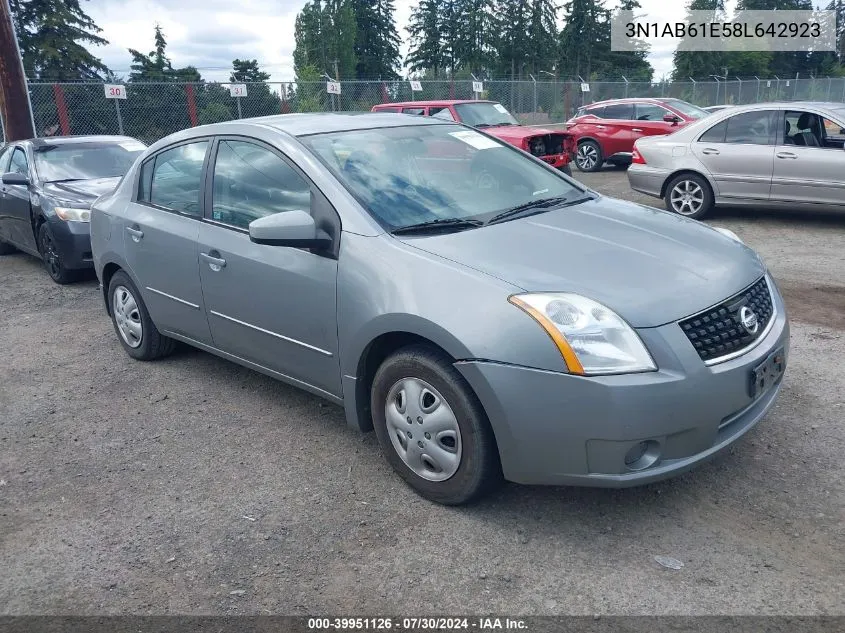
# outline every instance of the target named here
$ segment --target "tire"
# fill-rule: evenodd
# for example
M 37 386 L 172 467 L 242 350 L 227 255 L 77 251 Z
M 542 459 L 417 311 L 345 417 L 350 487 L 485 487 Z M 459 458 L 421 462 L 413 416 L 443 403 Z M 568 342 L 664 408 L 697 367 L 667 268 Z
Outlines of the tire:
M 38 232 L 38 249 L 46 270 L 48 274 L 54 282 L 64 285 L 75 281 L 77 277 L 77 271 L 65 267 L 60 253 L 56 246 L 52 233 L 46 223 L 40 225 Z
M 495 438 L 483 408 L 467 383 L 445 354 L 427 346 L 416 345 L 398 351 L 384 361 L 375 375 L 371 391 L 371 407 L 375 431 L 382 449 L 390 465 L 414 490 L 427 499 L 445 505 L 459 505 L 469 503 L 491 491 L 501 483 L 502 475 Z
M 160 334 L 152 321 L 136 286 L 125 272 L 119 270 L 111 278 L 108 290 L 109 311 L 119 341 L 128 355 L 136 360 L 149 361 L 164 357 L 172 353 L 176 343 L 173 339 Z
M 8 255 L 17 252 L 17 249 L 12 245 L 2 241 L 0 241 L 0 256 Z
M 575 162 L 579 170 L 583 172 L 596 172 L 601 169 L 604 162 L 600 146 L 594 141 L 590 140 L 579 142 Z
M 665 202 L 667 210 L 689 218 L 698 220 L 704 217 L 711 211 L 714 204 L 714 197 L 708 181 L 698 174 L 687 173 L 678 175 L 672 179 L 666 187 Z

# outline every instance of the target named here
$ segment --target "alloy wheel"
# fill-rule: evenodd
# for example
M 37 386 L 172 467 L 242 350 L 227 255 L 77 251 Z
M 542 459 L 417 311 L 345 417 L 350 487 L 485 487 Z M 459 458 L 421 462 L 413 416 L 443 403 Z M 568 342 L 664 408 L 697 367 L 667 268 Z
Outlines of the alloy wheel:
M 423 479 L 434 482 L 445 481 L 456 473 L 461 463 L 462 449 L 461 431 L 455 415 L 449 404 L 433 386 L 423 380 L 409 377 L 397 381 L 389 390 L 385 405 L 385 415 L 388 433 L 393 447 L 406 466 Z
M 42 229 L 39 249 L 48 272 L 53 279 L 58 279 L 61 275 L 62 271 L 61 260 L 54 243 L 48 232 Z
M 598 153 L 595 147 L 589 144 L 583 144 L 578 149 L 576 157 L 576 161 L 579 168 L 585 171 L 588 171 L 594 168 L 598 160 Z
M 678 214 L 687 216 L 694 215 L 699 212 L 704 204 L 704 192 L 699 184 L 691 180 L 682 180 L 676 184 L 670 193 L 670 202 L 673 210 Z

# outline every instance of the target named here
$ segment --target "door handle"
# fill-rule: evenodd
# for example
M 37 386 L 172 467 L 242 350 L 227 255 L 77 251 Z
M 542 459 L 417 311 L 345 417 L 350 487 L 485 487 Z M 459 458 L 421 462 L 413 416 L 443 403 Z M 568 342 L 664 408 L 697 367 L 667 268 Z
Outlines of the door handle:
M 596 128 L 602 130 L 606 129 L 606 126 L 602 125 L 596 125 Z
M 208 253 L 200 253 L 200 257 L 208 264 L 210 269 L 215 272 L 218 272 L 226 266 L 226 260 L 219 257 L 219 253 L 215 250 L 213 250 Z
M 789 152 L 779 152 L 775 155 L 779 158 L 784 159 L 797 159 L 797 155 L 793 153 Z
M 634 128 L 633 127 L 632 132 L 643 132 L 643 130 L 639 128 Z
M 712 148 L 706 148 L 702 150 L 702 153 L 706 155 L 718 155 L 720 154 L 719 150 Z
M 140 230 L 132 227 L 126 227 L 126 232 L 129 233 L 133 241 L 137 243 L 144 237 L 144 233 Z

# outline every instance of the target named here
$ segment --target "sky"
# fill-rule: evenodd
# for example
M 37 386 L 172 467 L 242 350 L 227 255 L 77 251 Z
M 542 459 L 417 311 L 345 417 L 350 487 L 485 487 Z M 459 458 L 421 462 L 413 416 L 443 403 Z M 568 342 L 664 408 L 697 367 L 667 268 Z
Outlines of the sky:
M 306 0 L 177 0 L 92 0 L 84 4 L 85 10 L 103 30 L 102 36 L 111 42 L 108 46 L 94 47 L 92 51 L 119 75 L 128 75 L 131 57 L 126 49 L 133 48 L 145 53 L 153 49 L 154 26 L 160 23 L 168 43 L 168 54 L 175 67 L 196 66 L 206 80 L 227 82 L 232 59 L 257 59 L 264 70 L 271 74 L 271 81 L 288 81 L 293 79 L 294 22 L 297 14 Z M 686 3 L 681 0 L 641 0 L 642 10 L 639 14 L 661 20 L 681 20 L 684 16 Z M 672 72 L 672 46 L 653 46 L 650 60 L 655 69 L 655 80 Z M 401 53 L 407 53 L 407 26 L 411 8 L 417 0 L 395 0 L 397 29 L 403 42 Z

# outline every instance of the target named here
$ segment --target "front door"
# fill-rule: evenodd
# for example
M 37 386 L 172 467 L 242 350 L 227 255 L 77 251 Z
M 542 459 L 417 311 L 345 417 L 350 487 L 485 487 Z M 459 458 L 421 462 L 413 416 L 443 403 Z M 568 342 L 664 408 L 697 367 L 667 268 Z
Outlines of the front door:
M 23 185 L 6 185 L 3 207 L 6 227 L 10 241 L 33 252 L 38 252 L 32 223 L 29 186 Z M 32 182 L 34 176 L 29 166 L 25 150 L 21 147 L 16 147 L 13 151 L 8 171 L 25 176 Z
M 211 140 L 201 140 L 177 146 L 163 151 L 148 159 L 142 166 L 136 201 L 129 205 L 123 218 L 125 251 L 130 269 L 134 275 L 151 317 L 159 330 L 179 334 L 209 345 L 211 340 L 200 284 L 197 243 L 202 214 L 204 160 Z
M 635 115 L 636 119 L 632 130 L 634 141 L 645 136 L 667 135 L 680 129 L 679 125 L 664 121 L 663 118 L 666 114 L 675 114 L 657 104 L 645 103 L 637 103 L 635 107 Z
M 212 195 L 199 237 L 201 281 L 215 347 L 335 396 L 342 394 L 338 354 L 336 293 L 337 260 L 304 249 L 254 244 L 249 238 L 248 227 L 252 220 L 272 214 L 298 210 L 310 211 L 318 222 L 338 222 L 335 234 L 339 240 L 339 221 L 329 204 L 298 170 L 274 150 L 258 142 L 225 138 L 218 141 L 213 170 Z
M 734 198 L 764 200 L 769 199 L 774 164 L 776 119 L 774 110 L 758 110 L 735 115 L 714 125 L 702 134 L 692 145 L 692 151 L 712 175 L 718 190 L 716 194 L 724 198 Z
M 831 206 L 845 206 L 845 160 L 843 123 L 833 121 L 816 113 L 800 110 L 791 110 L 780 113 L 783 119 L 781 127 L 783 131 L 776 148 L 771 198 L 775 200 L 802 203 L 819 203 Z
M 12 185 L 6 185 L 0 182 L 0 239 L 10 240 L 10 226 L 11 219 L 6 215 L 5 206 L 5 202 L 8 197 L 8 191 Z M 14 150 L 14 146 L 9 146 L 0 150 L 0 175 L 7 173 L 12 153 Z

